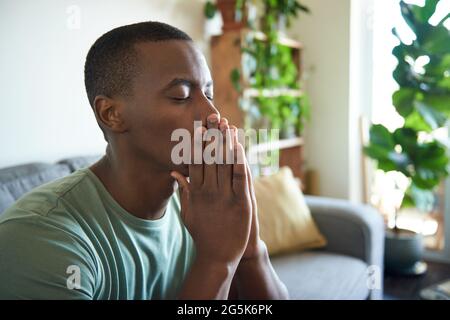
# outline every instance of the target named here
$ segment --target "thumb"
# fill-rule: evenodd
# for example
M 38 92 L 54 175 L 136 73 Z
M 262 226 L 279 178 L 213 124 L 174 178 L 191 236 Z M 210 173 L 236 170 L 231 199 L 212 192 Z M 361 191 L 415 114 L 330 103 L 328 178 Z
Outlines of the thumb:
M 189 183 L 186 178 L 183 175 L 176 171 L 172 171 L 170 174 L 177 182 L 182 192 L 183 192 L 187 191 L 189 187 Z
M 179 172 L 173 171 L 169 174 L 177 181 L 180 191 L 181 200 L 181 213 L 183 220 L 185 220 L 185 216 L 184 216 L 186 212 L 188 204 L 188 199 L 189 183 L 186 178 L 181 174 Z

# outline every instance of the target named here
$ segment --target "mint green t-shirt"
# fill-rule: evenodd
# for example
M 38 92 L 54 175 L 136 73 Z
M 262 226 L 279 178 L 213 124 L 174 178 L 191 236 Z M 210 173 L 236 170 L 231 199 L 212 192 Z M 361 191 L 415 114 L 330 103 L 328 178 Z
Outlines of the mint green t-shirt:
M 178 192 L 174 193 L 169 202 L 164 216 L 157 220 L 144 220 L 131 215 L 115 201 L 92 171 L 86 168 L 75 172 L 71 175 L 39 187 L 23 197 L 0 217 L 0 299 L 175 299 L 179 290 L 190 267 L 194 254 L 193 241 L 181 219 Z

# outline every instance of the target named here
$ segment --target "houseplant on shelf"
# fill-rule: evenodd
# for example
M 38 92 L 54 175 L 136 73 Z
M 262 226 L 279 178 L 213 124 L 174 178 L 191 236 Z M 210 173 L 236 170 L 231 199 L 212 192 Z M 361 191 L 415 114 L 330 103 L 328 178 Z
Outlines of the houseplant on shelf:
M 263 25 L 263 29 L 269 30 L 275 27 L 279 33 L 284 34 L 287 27 L 290 27 L 291 23 L 291 19 L 297 17 L 299 12 L 310 13 L 309 8 L 303 5 L 297 0 L 266 0 L 265 3 L 265 12 L 262 25 Z
M 425 271 L 422 261 L 423 244 L 421 235 L 399 228 L 397 224 L 397 215 L 400 208 L 414 207 L 423 212 L 430 212 L 436 204 L 435 191 L 448 175 L 448 141 L 441 141 L 436 136 L 436 132 L 447 125 L 450 114 L 450 31 L 443 25 L 449 14 L 435 26 L 429 23 L 430 18 L 434 13 L 440 0 L 426 0 L 425 5 L 422 7 L 400 1 L 402 17 L 417 37 L 411 44 L 404 43 L 394 27 L 393 32 L 400 42 L 392 51 L 399 63 L 392 74 L 399 87 L 392 97 L 394 108 L 404 120 L 403 126 L 392 132 L 380 124 L 371 125 L 370 134 L 370 143 L 364 148 L 365 154 L 376 160 L 378 169 L 386 172 L 395 171 L 404 176 L 408 185 L 402 190 L 403 196 L 395 213 L 395 227 L 387 233 L 386 242 L 386 270 L 404 274 L 417 274 Z
M 282 138 L 288 138 L 301 135 L 305 124 L 309 117 L 309 99 L 305 93 L 300 91 L 297 67 L 294 61 L 292 48 L 279 43 L 280 34 L 285 30 L 284 25 L 290 26 L 290 22 L 293 17 L 297 17 L 300 11 L 309 13 L 309 9 L 296 0 L 208 0 L 203 8 L 206 19 L 212 19 L 219 10 L 224 18 L 224 30 L 230 30 L 245 24 L 250 31 L 244 39 L 242 74 L 239 68 L 233 69 L 230 74 L 230 80 L 237 91 L 241 93 L 247 87 L 261 93 L 249 101 L 241 100 L 240 104 L 247 117 L 246 124 L 263 123 L 274 129 L 279 129 Z M 266 95 L 261 92 L 268 90 L 279 93 Z M 225 28 L 226 20 L 229 20 L 229 27 Z M 234 5 L 234 15 L 229 12 Z M 260 39 L 262 34 L 265 39 Z
M 207 19 L 213 19 L 218 11 L 220 13 L 223 23 L 222 28 L 224 31 L 229 30 L 233 30 L 242 28 L 245 24 L 246 16 L 242 14 L 243 11 L 240 12 L 235 9 L 242 6 L 242 0 L 207 0 L 204 5 L 204 14 Z
M 241 107 L 248 116 L 256 115 L 257 119 L 247 119 L 249 123 L 260 122 L 259 117 L 263 117 L 270 128 L 279 129 L 282 138 L 288 138 L 301 135 L 305 123 L 309 117 L 309 100 L 305 92 L 300 93 L 299 76 L 293 54 L 293 49 L 280 43 L 280 21 L 284 20 L 289 25 L 291 19 L 298 15 L 299 10 L 309 13 L 309 9 L 302 5 L 296 0 L 265 0 L 259 2 L 260 8 L 260 29 L 256 28 L 255 18 L 247 19 L 247 27 L 254 32 L 249 32 L 245 38 L 245 43 L 243 49 L 242 75 L 239 68 L 235 68 L 231 73 L 230 78 L 236 90 L 242 92 L 246 86 L 260 93 L 251 101 L 241 101 Z M 236 9 L 241 13 L 248 1 L 238 1 Z M 253 6 L 258 1 L 251 1 Z

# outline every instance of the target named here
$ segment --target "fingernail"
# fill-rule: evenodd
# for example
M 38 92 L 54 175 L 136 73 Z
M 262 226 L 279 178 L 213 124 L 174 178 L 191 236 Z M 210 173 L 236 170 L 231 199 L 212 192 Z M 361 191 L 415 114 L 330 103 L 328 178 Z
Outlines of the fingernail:
M 213 114 L 208 117 L 208 121 L 211 123 L 215 123 L 218 121 L 218 117 L 217 114 Z
M 221 131 L 223 131 L 227 130 L 228 126 L 226 123 L 221 123 L 220 128 Z

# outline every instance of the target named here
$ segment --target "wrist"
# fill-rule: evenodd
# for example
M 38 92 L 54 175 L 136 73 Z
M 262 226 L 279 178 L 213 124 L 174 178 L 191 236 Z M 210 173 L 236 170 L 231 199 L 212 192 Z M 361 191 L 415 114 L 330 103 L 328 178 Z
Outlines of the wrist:
M 179 299 L 195 299 L 199 300 L 212 299 L 227 299 L 232 280 L 234 276 L 236 267 L 233 268 L 232 264 L 215 261 L 204 256 L 197 255 L 184 282 L 183 287 L 179 295 Z
M 266 244 L 261 240 L 259 240 L 253 255 L 245 257 L 243 257 L 240 261 L 237 270 L 237 272 L 251 268 L 259 267 L 265 265 L 269 260 L 269 256 Z
M 216 277 L 224 279 L 231 277 L 233 277 L 237 267 L 237 263 L 234 263 L 216 260 L 210 258 L 202 255 L 198 255 L 195 259 L 194 264 L 196 267 L 202 270 L 206 273 L 213 275 L 216 275 Z
M 253 262 L 258 261 L 267 257 L 268 257 L 268 252 L 267 247 L 264 241 L 260 239 L 258 239 L 254 245 L 252 247 L 251 254 L 244 255 L 241 259 L 240 262 Z

